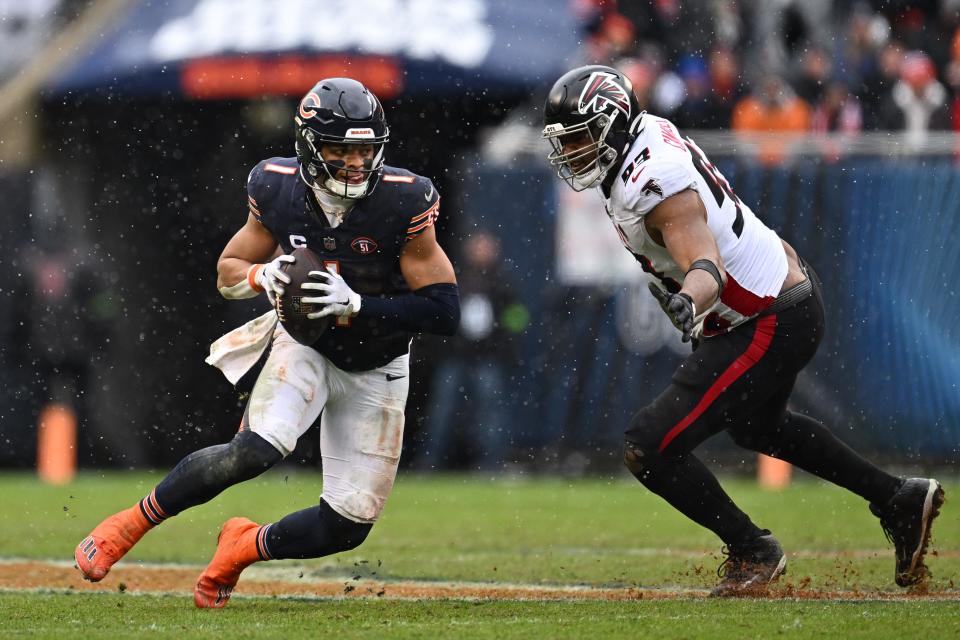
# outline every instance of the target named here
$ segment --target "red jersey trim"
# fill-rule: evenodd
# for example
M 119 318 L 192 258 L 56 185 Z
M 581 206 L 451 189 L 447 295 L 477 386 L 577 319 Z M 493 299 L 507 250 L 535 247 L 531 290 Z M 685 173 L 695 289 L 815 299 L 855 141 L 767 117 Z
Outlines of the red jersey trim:
M 729 308 L 746 317 L 751 317 L 770 306 L 775 300 L 775 296 L 759 296 L 747 290 L 738 283 L 728 271 L 726 284 L 721 295 L 721 302 Z

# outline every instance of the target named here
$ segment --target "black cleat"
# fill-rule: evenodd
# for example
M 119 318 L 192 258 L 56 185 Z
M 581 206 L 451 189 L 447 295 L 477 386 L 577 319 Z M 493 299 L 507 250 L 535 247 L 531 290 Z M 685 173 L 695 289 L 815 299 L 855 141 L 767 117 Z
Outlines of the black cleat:
M 711 591 L 710 597 L 731 597 L 761 595 L 765 592 L 769 584 L 786 572 L 786 557 L 779 543 L 769 530 L 764 530 L 764 535 L 737 545 L 732 545 L 722 550 L 727 556 L 716 572 L 722 579 L 719 585 Z
M 914 585 L 924 581 L 929 572 L 924 563 L 924 558 L 930 538 L 932 522 L 937 516 L 944 501 L 944 492 L 939 482 L 933 479 L 911 478 L 904 481 L 897 493 L 884 505 L 870 504 L 870 511 L 878 517 L 887 539 L 894 544 L 896 557 L 895 581 L 901 588 Z

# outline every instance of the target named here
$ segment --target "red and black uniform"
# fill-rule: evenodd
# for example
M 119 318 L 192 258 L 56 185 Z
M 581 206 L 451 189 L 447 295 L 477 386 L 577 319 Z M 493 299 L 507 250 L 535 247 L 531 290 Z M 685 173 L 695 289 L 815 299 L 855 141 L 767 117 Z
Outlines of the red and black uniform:
M 609 173 L 601 188 L 606 210 L 624 246 L 655 279 L 653 284 L 668 293 L 678 293 L 686 275 L 666 248 L 651 237 L 645 225 L 646 215 L 665 199 L 689 188 L 699 193 L 728 278 L 718 300 L 697 314 L 693 334 L 699 347 L 678 367 L 666 389 L 648 406 L 636 413 L 626 431 L 625 463 L 642 483 L 695 521 L 715 531 L 729 545 L 760 535 L 760 531 L 723 491 L 712 474 L 691 453 L 703 440 L 725 430 L 742 446 L 780 458 L 838 484 L 877 504 L 884 504 L 899 487 L 899 481 L 864 460 L 813 419 L 786 410 L 797 375 L 815 355 L 825 330 L 823 302 L 814 272 L 806 266 L 807 279 L 788 290 L 780 292 L 789 270 L 783 242 L 736 196 L 723 176 L 691 139 L 684 140 L 669 121 L 645 113 L 620 169 Z

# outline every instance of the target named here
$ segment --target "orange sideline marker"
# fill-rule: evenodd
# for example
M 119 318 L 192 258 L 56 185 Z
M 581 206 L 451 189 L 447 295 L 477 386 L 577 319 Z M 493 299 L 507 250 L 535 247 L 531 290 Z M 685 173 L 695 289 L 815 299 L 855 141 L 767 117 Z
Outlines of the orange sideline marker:
M 60 485 L 69 483 L 75 475 L 76 463 L 77 418 L 73 409 L 67 406 L 53 403 L 46 406 L 40 413 L 38 428 L 37 469 L 40 479 L 50 484 Z
M 790 484 L 792 472 L 792 467 L 788 462 L 761 454 L 758 454 L 758 461 L 757 478 L 759 484 L 762 488 L 776 490 L 785 488 Z

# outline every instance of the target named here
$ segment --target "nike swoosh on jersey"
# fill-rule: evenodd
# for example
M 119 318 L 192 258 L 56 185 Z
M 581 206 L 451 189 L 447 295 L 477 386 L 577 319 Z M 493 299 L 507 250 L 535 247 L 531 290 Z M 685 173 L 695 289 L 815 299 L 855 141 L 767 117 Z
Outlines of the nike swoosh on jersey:
M 393 381 L 406 377 L 405 375 L 396 375 L 388 373 L 386 373 L 386 380 L 389 381 Z
M 434 191 L 434 188 L 432 184 L 431 185 L 429 191 L 425 194 L 424 198 L 428 203 L 431 199 Z

